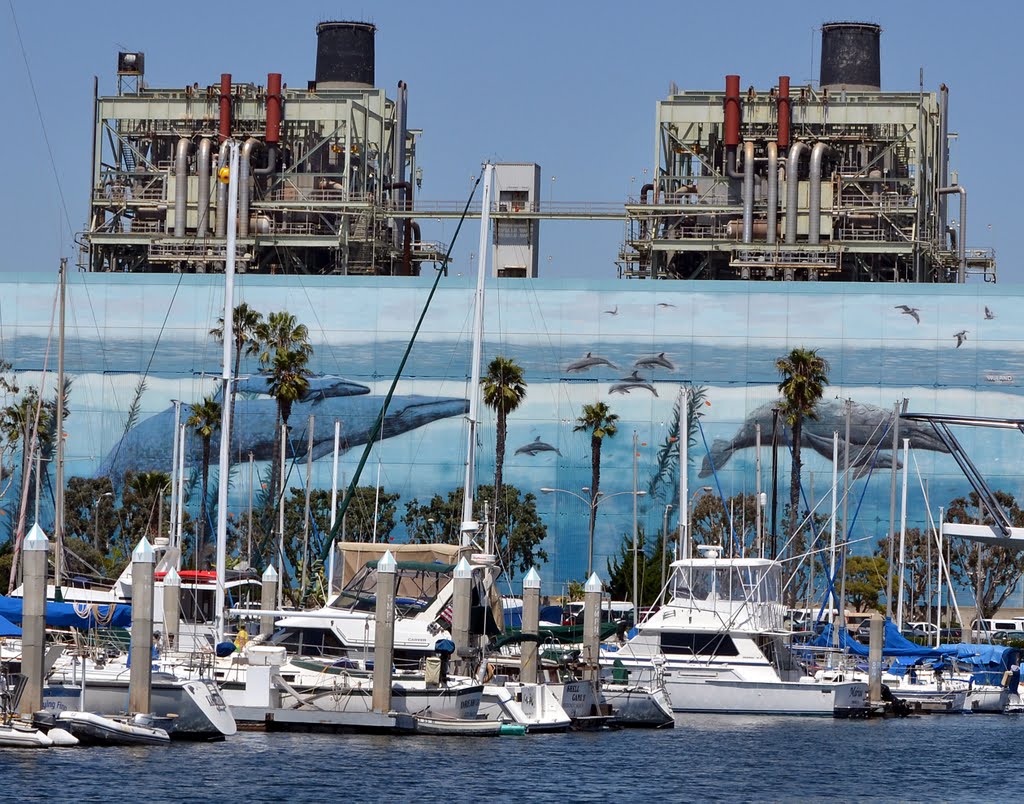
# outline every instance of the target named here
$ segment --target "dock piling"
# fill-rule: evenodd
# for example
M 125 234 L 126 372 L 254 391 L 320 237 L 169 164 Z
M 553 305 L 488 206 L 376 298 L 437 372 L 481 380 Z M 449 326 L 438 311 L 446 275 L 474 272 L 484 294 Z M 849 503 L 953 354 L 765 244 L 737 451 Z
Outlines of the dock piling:
M 535 568 L 531 568 L 523 580 L 523 597 L 521 663 L 520 680 L 526 684 L 535 684 L 539 682 L 538 646 L 540 595 L 541 579 Z
M 378 562 L 377 566 L 373 680 L 372 703 L 374 712 L 385 714 L 391 710 L 392 690 L 392 670 L 394 643 L 394 603 L 397 563 L 389 549 Z
M 164 636 L 168 650 L 176 650 L 178 646 L 178 636 L 180 628 L 180 577 L 175 568 L 171 567 L 164 576 L 163 583 L 163 608 Z
M 262 574 L 261 601 L 261 608 L 265 611 L 275 610 L 277 594 L 278 574 L 271 563 Z M 269 637 L 274 634 L 275 623 L 273 615 L 265 614 L 260 617 L 260 636 Z
M 602 593 L 602 581 L 595 571 L 590 577 L 585 585 L 584 608 L 584 641 L 583 645 L 584 679 L 592 682 L 596 692 L 599 683 L 600 671 L 599 659 L 600 641 L 600 628 Z
M 19 702 L 19 713 L 27 717 L 42 709 L 43 702 L 45 631 L 45 611 L 47 580 L 47 554 L 50 541 L 39 526 L 35 523 L 23 541 L 23 568 L 24 590 L 22 624 L 22 672 L 26 678 L 26 683 Z
M 470 642 L 470 631 L 472 580 L 472 568 L 464 556 L 456 566 L 453 573 L 454 593 L 452 623 L 452 635 L 455 646 L 456 672 L 462 675 L 472 675 L 471 659 L 473 652 Z
M 153 572 L 156 552 L 144 536 L 132 552 L 132 621 L 130 654 L 131 662 L 129 682 L 129 713 L 151 713 L 151 686 L 154 588 Z

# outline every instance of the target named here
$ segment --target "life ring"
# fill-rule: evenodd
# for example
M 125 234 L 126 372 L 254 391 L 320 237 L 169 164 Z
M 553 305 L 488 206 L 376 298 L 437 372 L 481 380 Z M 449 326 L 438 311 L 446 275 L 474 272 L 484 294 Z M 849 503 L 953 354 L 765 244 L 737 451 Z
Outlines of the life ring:
M 491 663 L 487 663 L 486 666 L 485 671 L 481 680 L 485 684 L 489 683 L 494 677 L 496 671 L 495 666 Z

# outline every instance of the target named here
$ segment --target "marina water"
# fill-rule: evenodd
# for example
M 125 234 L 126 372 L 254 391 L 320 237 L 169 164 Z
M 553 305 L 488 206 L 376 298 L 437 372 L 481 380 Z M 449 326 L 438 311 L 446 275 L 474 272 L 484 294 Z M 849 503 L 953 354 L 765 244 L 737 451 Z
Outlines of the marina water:
M 40 752 L 0 751 L 0 768 L 7 800 L 23 801 L 306 801 L 630 801 L 899 800 L 1018 801 L 1020 719 L 1013 716 L 950 715 L 879 721 L 839 721 L 822 718 L 679 716 L 675 730 L 576 733 L 508 738 L 414 737 L 241 733 L 222 744 L 174 744 L 165 748 L 68 749 Z

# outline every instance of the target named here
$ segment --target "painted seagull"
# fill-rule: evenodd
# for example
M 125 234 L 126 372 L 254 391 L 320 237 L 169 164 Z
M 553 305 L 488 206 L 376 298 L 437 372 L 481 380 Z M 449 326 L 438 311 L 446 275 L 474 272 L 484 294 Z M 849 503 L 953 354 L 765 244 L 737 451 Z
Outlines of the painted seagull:
M 532 442 L 522 446 L 515 450 L 515 455 L 524 454 L 534 457 L 541 452 L 554 452 L 560 456 L 561 454 L 557 448 L 541 440 L 539 436 Z
M 953 335 L 957 342 L 956 347 L 954 348 L 959 348 L 967 339 L 968 330 L 961 330 Z
M 911 317 L 918 323 L 920 323 L 919 308 L 911 307 L 907 305 L 897 305 L 894 309 L 900 310 L 902 313 Z
M 656 306 L 658 307 L 665 308 L 675 308 L 676 306 L 675 304 L 663 302 L 659 302 Z
M 565 370 L 568 372 L 581 372 L 600 365 L 605 365 L 614 368 L 619 368 L 609 360 L 603 357 L 593 355 L 590 351 L 582 358 L 574 361 L 567 366 Z
M 605 313 L 603 314 L 608 314 L 614 316 L 618 315 L 618 306 L 616 305 L 611 309 L 603 311 Z
M 992 320 L 996 318 L 995 314 L 988 306 L 984 306 L 984 316 L 985 320 Z

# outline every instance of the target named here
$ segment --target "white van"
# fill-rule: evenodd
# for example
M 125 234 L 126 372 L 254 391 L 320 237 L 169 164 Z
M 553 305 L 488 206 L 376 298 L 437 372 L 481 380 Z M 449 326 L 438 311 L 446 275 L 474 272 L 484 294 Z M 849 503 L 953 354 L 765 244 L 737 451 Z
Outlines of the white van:
M 606 623 L 611 622 L 627 622 L 632 625 L 635 620 L 633 603 L 626 601 L 620 601 L 602 600 L 602 612 L 601 621 Z M 580 601 L 570 603 L 565 607 L 563 615 L 563 624 L 570 625 L 582 625 L 585 603 Z
M 998 631 L 1019 631 L 1024 630 L 1024 621 L 1017 619 L 999 619 L 989 618 L 980 620 L 980 625 L 977 619 L 973 620 L 970 627 L 971 631 L 980 631 L 983 633 L 990 633 Z

